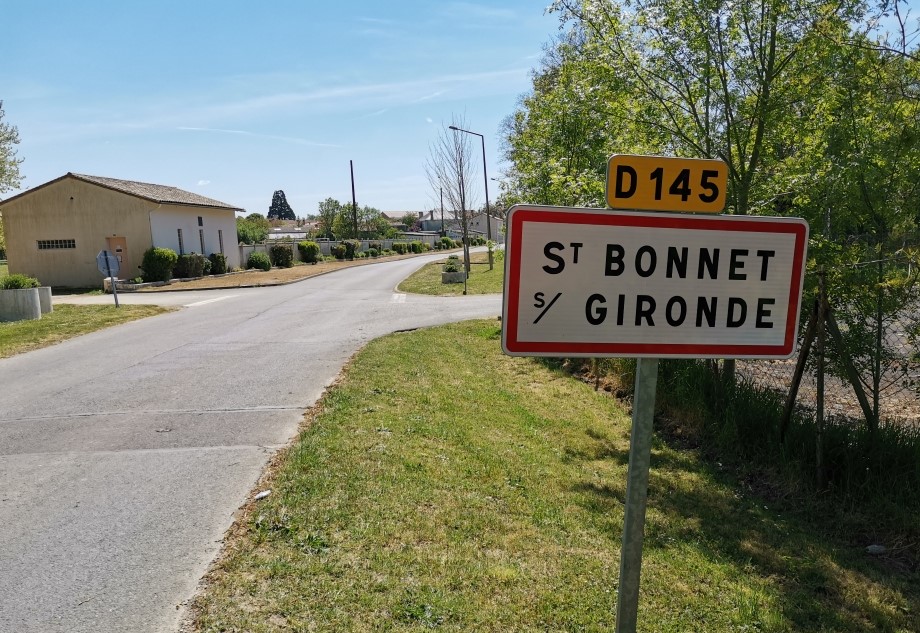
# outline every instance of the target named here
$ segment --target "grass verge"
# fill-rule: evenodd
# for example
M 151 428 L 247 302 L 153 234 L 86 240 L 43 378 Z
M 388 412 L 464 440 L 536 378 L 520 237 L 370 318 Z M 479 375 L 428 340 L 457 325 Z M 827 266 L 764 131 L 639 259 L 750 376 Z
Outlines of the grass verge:
M 410 293 L 434 295 L 462 295 L 465 284 L 442 284 L 441 279 L 441 270 L 445 260 L 426 265 L 398 285 L 397 290 Z M 488 253 L 473 253 L 471 257 L 471 270 L 467 282 L 467 288 L 468 294 L 488 294 L 499 293 L 503 292 L 504 268 L 504 262 L 496 258 L 493 270 L 488 270 Z M 462 262 L 462 252 L 460 256 Z
M 82 306 L 61 304 L 54 306 L 54 310 L 50 313 L 43 315 L 42 319 L 0 323 L 0 358 L 5 358 L 21 353 L 56 344 L 68 339 L 118 324 L 170 311 L 172 308 L 144 305 L 100 306 L 96 305 Z
M 281 456 L 261 486 L 273 489 L 269 498 L 249 503 L 192 610 L 195 631 L 531 631 L 606 631 L 613 630 L 630 421 L 616 400 L 537 360 L 506 357 L 499 350 L 500 325 L 490 319 L 391 336 L 372 343 L 359 354 L 311 415 L 298 441 Z M 816 537 L 799 519 L 778 513 L 691 450 L 675 450 L 656 439 L 653 450 L 639 619 L 639 631 L 904 632 L 920 630 L 920 587 L 916 578 L 888 571 L 857 549 Z

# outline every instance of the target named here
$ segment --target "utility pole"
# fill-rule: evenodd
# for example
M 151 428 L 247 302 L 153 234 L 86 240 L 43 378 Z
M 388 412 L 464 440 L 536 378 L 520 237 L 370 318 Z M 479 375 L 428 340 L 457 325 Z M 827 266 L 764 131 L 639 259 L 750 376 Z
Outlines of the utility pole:
M 354 235 L 355 239 L 359 239 L 358 232 L 357 207 L 355 195 L 355 185 L 354 178 L 353 163 L 350 159 L 351 184 L 353 204 L 353 213 Z

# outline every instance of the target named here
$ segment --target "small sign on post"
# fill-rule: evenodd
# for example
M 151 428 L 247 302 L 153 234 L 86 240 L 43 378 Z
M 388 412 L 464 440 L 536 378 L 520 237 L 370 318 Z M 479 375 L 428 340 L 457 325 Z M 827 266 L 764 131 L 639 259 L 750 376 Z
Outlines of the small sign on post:
M 117 290 L 116 277 L 120 269 L 120 264 L 116 255 L 106 250 L 98 252 L 96 259 L 98 270 L 110 280 L 116 308 L 120 306 L 117 294 Z

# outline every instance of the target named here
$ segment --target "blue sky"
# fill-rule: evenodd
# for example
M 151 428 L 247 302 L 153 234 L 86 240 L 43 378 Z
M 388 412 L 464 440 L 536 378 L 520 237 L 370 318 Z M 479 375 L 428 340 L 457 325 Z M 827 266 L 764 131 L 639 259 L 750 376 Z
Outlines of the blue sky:
M 1 43 L 0 94 L 8 123 L 19 127 L 24 190 L 71 172 L 143 181 L 176 186 L 257 212 L 266 213 L 274 190 L 283 189 L 298 216 L 315 213 L 320 199 L 350 200 L 349 160 L 354 160 L 357 201 L 387 211 L 421 210 L 435 205 L 423 168 L 432 143 L 454 114 L 465 116 L 469 129 L 484 134 L 490 176 L 500 177 L 500 124 L 530 86 L 529 76 L 558 27 L 557 17 L 543 13 L 549 1 L 455 2 L 397 1 L 302 2 L 166 1 L 31 0 L 5 3 Z M 471 137 L 477 163 L 480 153 L 479 137 Z M 495 199 L 498 183 L 490 181 L 490 198 Z

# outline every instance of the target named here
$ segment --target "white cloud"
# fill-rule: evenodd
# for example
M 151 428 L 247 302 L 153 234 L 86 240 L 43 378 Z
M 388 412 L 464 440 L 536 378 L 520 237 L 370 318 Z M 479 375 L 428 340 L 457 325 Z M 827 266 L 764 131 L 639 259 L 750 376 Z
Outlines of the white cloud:
M 205 186 L 210 184 L 212 182 L 209 180 L 199 180 L 197 184 L 199 186 Z
M 425 117 L 427 118 L 425 119 L 427 123 L 431 124 L 433 123 L 433 119 L 429 117 Z
M 184 131 L 205 132 L 227 134 L 238 135 L 275 140 L 304 145 L 322 147 L 341 147 L 337 145 L 315 142 L 300 138 L 261 134 L 242 130 L 181 126 L 176 129 Z

